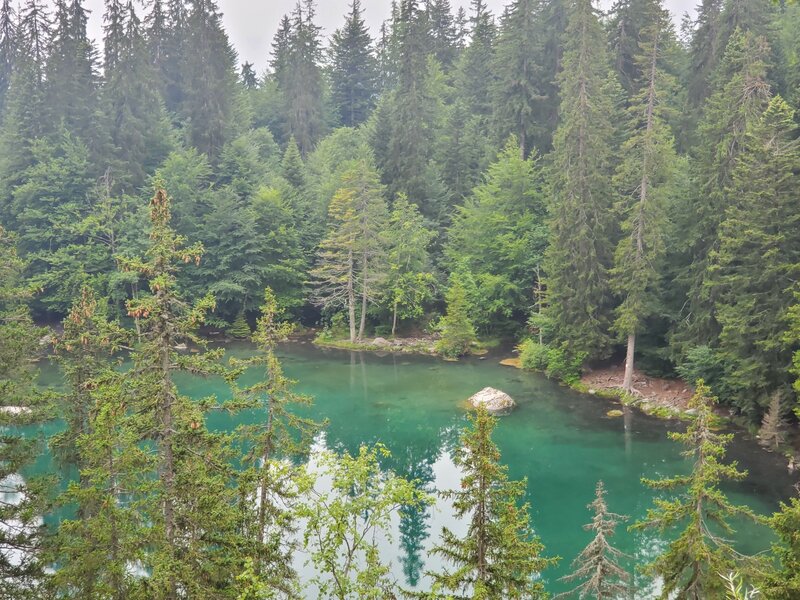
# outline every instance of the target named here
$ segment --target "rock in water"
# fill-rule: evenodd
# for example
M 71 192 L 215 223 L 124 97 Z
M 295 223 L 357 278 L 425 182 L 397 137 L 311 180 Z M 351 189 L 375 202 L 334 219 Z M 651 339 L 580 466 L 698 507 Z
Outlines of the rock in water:
M 469 401 L 472 405 L 477 408 L 481 406 L 485 407 L 488 411 L 493 413 L 509 411 L 516 406 L 515 401 L 506 393 L 490 387 L 487 387 L 472 396 Z

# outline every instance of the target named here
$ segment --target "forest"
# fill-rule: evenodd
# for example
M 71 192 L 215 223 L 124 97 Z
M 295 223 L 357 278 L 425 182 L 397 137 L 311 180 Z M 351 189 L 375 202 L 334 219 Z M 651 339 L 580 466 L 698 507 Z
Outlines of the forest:
M 380 467 L 389 450 L 379 445 L 316 459 L 333 488 L 319 495 L 305 463 L 321 424 L 303 415 L 311 399 L 297 392 L 278 359 L 278 345 L 299 328 L 340 347 L 359 349 L 379 338 L 431 338 L 437 355 L 453 360 L 500 341 L 517 345 L 523 366 L 569 384 L 595 365 L 624 365 L 623 393 L 636 394 L 635 373 L 682 380 L 696 387 L 688 429 L 670 435 L 685 448 L 690 474 L 642 483 L 676 496 L 658 500 L 635 528 L 676 532 L 666 551 L 642 570 L 662 582 L 662 598 L 800 599 L 800 496 L 767 518 L 725 497 L 724 482 L 741 480 L 745 474 L 723 456 L 732 435 L 718 431 L 719 406 L 791 455 L 800 413 L 800 7 L 789 0 L 705 0 L 677 26 L 661 0 L 616 0 L 607 12 L 592 0 L 513 0 L 497 15 L 481 0 L 455 11 L 449 0 L 392 0 L 391 18 L 376 32 L 365 24 L 366 3 L 354 0 L 330 36 L 317 24 L 316 0 L 302 0 L 279 21 L 265 73 L 239 61 L 214 0 L 106 0 L 101 44 L 89 39 L 83 0 L 0 2 L 0 598 L 230 598 L 240 600 L 283 598 L 546 598 L 549 555 L 534 532 L 524 482 L 511 479 L 491 438 L 497 419 L 479 409 L 460 433 L 461 488 L 443 496 L 470 525 L 465 536 L 445 529 L 435 551 L 449 567 L 430 576 L 430 591 L 406 590 L 389 578 L 374 540 L 396 513 L 431 503 L 431 493 Z M 622 520 L 599 482 L 589 530 L 595 538 L 575 562 L 573 598 L 639 598 L 611 540 Z M 769 524 L 776 536 L 771 554 L 742 557 L 726 537 L 729 519 L 745 515 Z M 176 384 L 182 374 L 223 378 L 232 399 L 191 399 Z M 261 411 L 261 422 L 226 433 L 208 427 L 208 414 Z M 41 389 L 36 362 L 45 358 L 60 366 L 64 386 Z M 21 477 L 45 450 L 63 469 L 57 476 Z M 227 358 L 217 339 L 253 339 L 252 358 Z M 317 576 L 301 581 L 294 557 L 302 547 Z M 55 419 L 65 426 L 46 441 L 29 427 Z M 53 526 L 41 515 L 71 514 Z

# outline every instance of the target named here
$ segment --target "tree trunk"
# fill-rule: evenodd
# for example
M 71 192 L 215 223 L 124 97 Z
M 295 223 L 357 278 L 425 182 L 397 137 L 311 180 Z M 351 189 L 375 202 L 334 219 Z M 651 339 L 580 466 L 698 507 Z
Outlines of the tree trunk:
M 623 389 L 627 392 L 631 392 L 633 388 L 634 355 L 635 349 L 635 342 L 636 334 L 632 333 L 628 335 L 627 350 L 625 366 L 625 371 L 623 383 Z
M 367 283 L 368 263 L 367 253 L 365 252 L 362 259 L 362 298 L 361 307 L 360 324 L 358 336 L 358 341 L 363 341 L 365 331 L 366 315 L 368 304 L 368 287 Z
M 397 301 L 395 301 L 393 307 L 393 314 L 392 329 L 391 334 L 392 332 L 392 337 L 395 337 L 396 333 L 396 329 L 398 312 L 398 305 Z
M 355 342 L 356 338 L 355 313 L 355 294 L 353 276 L 353 260 L 352 249 L 349 253 L 349 266 L 347 286 L 348 318 L 349 318 L 350 342 Z

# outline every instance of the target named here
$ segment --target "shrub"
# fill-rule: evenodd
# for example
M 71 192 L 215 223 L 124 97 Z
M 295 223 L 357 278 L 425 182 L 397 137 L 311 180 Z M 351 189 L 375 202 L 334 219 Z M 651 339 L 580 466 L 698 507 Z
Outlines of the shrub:
M 548 346 L 529 339 L 519 345 L 520 359 L 523 369 L 543 372 L 547 377 L 563 381 L 570 384 L 574 384 L 579 380 L 583 363 L 587 356 L 585 352 L 578 353 L 574 355 L 563 346 L 559 347 Z
M 245 339 L 251 337 L 252 332 L 248 323 L 247 322 L 243 312 L 239 312 L 236 318 L 228 329 L 228 333 L 232 336 L 239 339 Z

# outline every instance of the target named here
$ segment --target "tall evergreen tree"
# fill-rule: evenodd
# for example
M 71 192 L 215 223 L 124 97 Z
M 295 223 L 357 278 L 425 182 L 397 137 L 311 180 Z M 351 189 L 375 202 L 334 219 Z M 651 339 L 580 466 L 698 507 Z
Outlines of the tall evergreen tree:
M 0 407 L 0 425 L 4 429 L 0 441 L 0 491 L 5 499 L 0 505 L 0 595 L 8 598 L 33 599 L 41 596 L 41 582 L 44 566 L 37 555 L 41 534 L 36 518 L 44 511 L 42 490 L 24 480 L 19 474 L 38 455 L 37 440 L 26 439 L 18 433 L 18 426 L 41 419 L 44 397 L 35 391 L 35 372 L 31 364 L 38 351 L 37 342 L 42 332 L 34 327 L 26 304 L 29 293 L 22 281 L 23 263 L 17 253 L 13 238 L 0 226 Z
M 774 389 L 783 385 L 787 392 L 790 384 L 785 368 L 790 362 L 793 348 L 783 336 L 786 329 L 785 317 L 794 302 L 794 292 L 800 269 L 800 217 L 797 210 L 797 179 L 800 172 L 800 152 L 793 112 L 781 97 L 775 96 L 761 118 L 752 124 L 746 133 L 728 192 L 732 201 L 719 228 L 719 249 L 712 253 L 709 285 L 715 301 L 717 322 L 721 325 L 719 347 L 730 374 L 727 382 L 732 390 L 732 400 L 738 408 L 757 419 L 767 405 Z
M 721 462 L 725 454 L 725 448 L 734 436 L 714 432 L 713 427 L 715 397 L 711 396 L 709 388 L 700 380 L 689 406 L 697 412 L 685 433 L 671 432 L 669 437 L 685 446 L 684 456 L 693 462 L 691 474 L 656 480 L 642 480 L 645 484 L 657 490 L 684 490 L 674 499 L 657 499 L 645 518 L 635 524 L 634 529 L 656 528 L 662 532 L 685 526 L 668 548 L 647 567 L 648 571 L 661 577 L 664 583 L 662 597 L 666 598 L 673 594 L 688 600 L 700 600 L 717 596 L 722 590 L 722 576 L 729 573 L 734 565 L 734 550 L 722 536 L 733 532 L 728 520 L 737 515 L 751 515 L 749 509 L 732 504 L 718 486 L 725 480 L 741 480 L 747 474 L 738 470 L 736 463 L 728 464 Z M 714 533 L 708 525 L 712 521 L 722 534 Z
M 773 598 L 777 600 L 790 600 L 800 594 L 800 538 L 798 534 L 800 530 L 800 498 L 794 496 L 786 504 L 782 503 L 779 510 L 769 520 L 770 527 L 777 535 L 778 541 L 773 547 L 773 554 L 777 556 L 780 567 L 775 570 L 768 570 L 762 588 L 766 597 Z
M 332 98 L 342 124 L 347 127 L 355 127 L 366 121 L 375 103 L 377 92 L 378 64 L 373 51 L 373 42 L 363 17 L 363 11 L 360 0 L 353 0 L 350 13 L 346 17 L 345 25 L 341 29 L 337 29 L 332 36 L 330 49 L 331 65 L 330 73 Z
M 457 39 L 458 34 L 450 0 L 426 0 L 425 10 L 429 28 L 429 34 L 431 42 L 430 51 L 445 71 L 449 71 L 456 59 L 458 54 Z
M 551 233 L 546 262 L 549 312 L 553 323 L 553 335 L 558 342 L 567 342 L 572 350 L 598 357 L 608 353 L 611 298 L 608 272 L 612 261 L 610 211 L 612 206 L 613 140 L 615 135 L 614 114 L 614 98 L 619 93 L 607 61 L 605 38 L 597 13 L 590 0 L 577 0 L 570 5 L 569 22 L 565 33 L 563 62 L 558 81 L 561 100 L 560 123 L 554 137 L 549 180 L 552 193 L 550 207 Z
M 623 389 L 632 391 L 636 337 L 647 317 L 652 314 L 659 290 L 660 264 L 664 252 L 665 203 L 668 196 L 676 160 L 673 139 L 664 120 L 664 90 L 667 76 L 661 68 L 662 49 L 669 30 L 669 14 L 661 8 L 654 16 L 654 20 L 642 30 L 640 41 L 640 53 L 637 58 L 641 72 L 646 74 L 641 87 L 631 101 L 629 130 L 630 136 L 623 146 L 623 159 L 614 178 L 623 198 L 621 206 L 626 218 L 623 224 L 623 237 L 617 247 L 612 275 L 614 288 L 623 300 L 617 311 L 615 327 L 619 334 L 627 337 L 627 348 Z
M 703 0 L 697 9 L 697 13 L 693 23 L 693 29 L 690 46 L 690 68 L 687 95 L 690 106 L 699 107 L 711 93 L 713 75 L 724 52 L 725 48 L 720 46 L 721 42 L 720 19 L 724 0 Z
M 186 370 L 196 374 L 220 373 L 220 351 L 181 356 L 174 347 L 183 339 L 203 347 L 203 343 L 193 332 L 214 304 L 208 295 L 192 308 L 181 301 L 176 288 L 178 264 L 199 261 L 202 253 L 200 245 L 186 246 L 170 225 L 170 201 L 157 181 L 150 212 L 152 229 L 146 258 L 121 261 L 124 269 L 140 273 L 148 282 L 150 293 L 128 302 L 128 315 L 141 319 L 143 336 L 132 357 L 135 376 L 134 397 L 142 438 L 154 442 L 157 454 L 157 478 L 141 510 L 152 529 L 148 551 L 142 562 L 151 575 L 139 582 L 142 595 L 151 598 L 173 600 L 182 597 L 206 597 L 229 585 L 241 568 L 240 537 L 237 527 L 236 490 L 231 484 L 233 475 L 224 435 L 207 431 L 203 410 L 215 402 L 210 398 L 199 404 L 178 392 L 174 379 L 177 371 Z
M 456 84 L 458 95 L 465 104 L 469 114 L 487 120 L 492 113 L 491 89 L 496 75 L 494 68 L 494 56 L 497 31 L 493 18 L 484 0 L 472 0 L 470 22 L 470 42 L 462 54 L 457 65 Z
M 630 590 L 628 584 L 631 575 L 617 564 L 624 555 L 611 545 L 609 538 L 613 536 L 616 528 L 626 517 L 610 512 L 605 498 L 606 493 L 602 480 L 597 485 L 594 501 L 588 505 L 594 514 L 592 522 L 584 526 L 585 530 L 594 532 L 595 536 L 573 563 L 574 572 L 562 579 L 569 582 L 580 581 L 579 585 L 567 594 L 557 596 L 563 598 L 577 594 L 579 599 L 592 598 L 603 600 L 625 596 Z
M 326 309 L 346 308 L 348 314 L 350 333 L 350 341 L 363 340 L 365 332 L 367 309 L 376 296 L 382 272 L 381 265 L 385 249 L 382 237 L 388 215 L 385 201 L 383 197 L 384 190 L 373 167 L 365 162 L 358 162 L 344 175 L 341 187 L 332 200 L 329 209 L 329 231 L 320 246 L 317 265 L 311 272 L 316 281 L 315 302 Z M 360 304 L 360 322 L 356 331 L 357 304 Z
M 697 190 L 681 228 L 687 238 L 685 245 L 689 250 L 683 261 L 687 266 L 680 278 L 688 290 L 687 310 L 674 339 L 674 344 L 715 344 L 719 329 L 714 310 L 714 299 L 709 295 L 708 278 L 709 255 L 718 247 L 720 224 L 733 200 L 729 194 L 733 170 L 744 145 L 744 138 L 752 123 L 760 117 L 769 102 L 771 91 L 766 79 L 769 48 L 765 39 L 739 32 L 731 38 L 715 79 L 717 89 L 708 100 L 698 131 L 701 142 L 695 150 L 696 156 L 692 164 L 692 177 Z
M 526 481 L 508 481 L 507 468 L 500 464 L 500 452 L 491 437 L 497 421 L 481 406 L 474 415 L 469 415 L 470 428 L 462 432 L 454 461 L 463 471 L 460 489 L 440 493 L 443 497 L 452 501 L 457 516 L 468 520 L 468 530 L 462 539 L 448 529 L 443 529 L 441 541 L 434 549 L 454 569 L 430 574 L 434 581 L 432 594 L 424 597 L 463 599 L 470 598 L 546 598 L 543 584 L 535 576 L 555 561 L 542 556 L 543 546 L 531 529 L 528 504 L 520 505 L 519 501 L 525 493 Z
M 0 6 L 0 115 L 5 108 L 7 92 L 10 86 L 16 62 L 19 44 L 16 12 L 10 0 L 3 0 Z
M 493 96 L 495 122 L 501 140 L 512 134 L 518 139 L 521 156 L 526 157 L 534 147 L 541 144 L 544 134 L 541 121 L 536 118 L 541 112 L 541 104 L 544 98 L 540 83 L 543 71 L 540 63 L 543 52 L 543 40 L 537 22 L 542 16 L 542 0 L 513 0 L 507 7 L 502 19 L 497 43 L 494 69 L 497 74 Z

